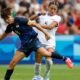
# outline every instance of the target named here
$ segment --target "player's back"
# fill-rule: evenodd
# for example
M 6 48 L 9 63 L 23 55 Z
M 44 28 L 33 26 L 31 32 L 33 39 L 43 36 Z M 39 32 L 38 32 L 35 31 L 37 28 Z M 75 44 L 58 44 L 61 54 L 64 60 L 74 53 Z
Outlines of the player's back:
M 19 37 L 22 43 L 23 43 L 27 42 L 35 37 L 37 37 L 37 33 L 33 30 L 33 28 L 28 25 L 27 26 L 28 19 L 21 17 L 16 17 L 13 24 L 11 26 L 12 31 L 14 31 Z

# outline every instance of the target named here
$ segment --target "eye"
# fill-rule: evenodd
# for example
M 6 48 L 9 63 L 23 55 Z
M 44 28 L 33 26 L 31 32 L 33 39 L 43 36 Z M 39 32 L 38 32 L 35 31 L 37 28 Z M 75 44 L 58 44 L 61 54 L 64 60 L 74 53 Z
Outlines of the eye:
M 57 10 L 55 8 L 51 7 L 51 10 Z

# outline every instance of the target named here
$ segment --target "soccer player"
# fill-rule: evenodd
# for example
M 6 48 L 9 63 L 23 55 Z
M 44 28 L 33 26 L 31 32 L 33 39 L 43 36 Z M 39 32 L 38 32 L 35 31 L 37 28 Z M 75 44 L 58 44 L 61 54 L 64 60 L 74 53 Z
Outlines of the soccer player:
M 61 59 L 66 62 L 68 67 L 70 67 L 72 66 L 67 63 L 72 61 L 69 59 L 71 58 L 67 58 L 63 56 L 62 56 L 57 52 L 55 50 L 56 43 L 55 42 L 55 37 L 56 31 L 61 20 L 61 17 L 57 15 L 58 7 L 52 2 L 50 2 L 48 6 L 48 12 L 45 14 L 47 15 L 43 15 L 39 16 L 39 21 L 39 22 L 44 29 L 46 29 L 46 30 L 49 34 L 50 32 L 51 38 L 50 40 L 46 40 L 45 37 L 45 35 L 40 31 L 36 30 L 38 34 L 38 38 L 46 50 L 50 53 L 54 52 L 55 57 L 53 58 Z M 35 69 L 35 77 L 34 75 L 33 80 L 41 79 L 39 80 L 43 79 L 42 78 L 40 75 L 41 59 L 43 57 L 39 54 L 36 54 L 36 58 Z M 52 64 L 52 60 L 51 57 L 46 57 L 46 69 L 44 77 L 44 80 L 50 80 L 49 77 L 50 69 Z M 35 15 L 35 17 L 38 17 L 38 16 Z
M 5 75 L 4 80 L 10 80 L 10 78 L 12 74 L 17 63 L 25 57 L 28 57 L 32 51 L 36 51 L 34 52 L 41 54 L 42 56 L 51 57 L 53 58 L 54 56 L 54 52 L 50 53 L 44 48 L 42 46 L 40 42 L 37 37 L 37 33 L 33 30 L 32 26 L 34 26 L 45 34 L 45 36 L 47 39 L 48 40 L 50 39 L 50 35 L 42 28 L 41 27 L 40 25 L 33 21 L 29 20 L 26 18 L 20 17 L 16 17 L 14 19 L 11 15 L 11 9 L 9 8 L 5 8 L 4 10 L 3 8 L 1 15 L 4 20 L 8 25 L 6 30 L 4 34 L 0 35 L 0 40 L 1 40 L 7 36 L 7 35 L 13 31 L 18 35 L 21 41 L 21 46 L 16 52 L 16 53 L 10 63 L 7 70 Z M 70 65 L 73 63 L 69 62 Z
M 48 56 L 52 56 L 50 55 L 49 54 L 44 48 L 43 48 L 41 44 L 37 38 L 37 34 L 32 28 L 32 26 L 34 26 L 40 30 L 44 33 L 47 39 L 51 38 L 50 37 L 48 33 L 43 30 L 40 25 L 34 22 L 22 17 L 18 17 L 14 18 L 11 16 L 11 8 L 6 8 L 2 10 L 2 14 L 1 15 L 2 17 L 8 25 L 6 30 L 4 34 L 0 35 L 0 40 L 1 40 L 7 36 L 7 35 L 13 31 L 18 35 L 21 41 L 21 46 L 16 52 L 16 53 L 10 63 L 7 71 L 5 75 L 5 76 L 4 80 L 10 80 L 10 78 L 13 72 L 15 66 L 20 60 L 26 56 L 27 58 L 31 52 L 34 51 L 41 54 L 42 52 L 42 55 Z

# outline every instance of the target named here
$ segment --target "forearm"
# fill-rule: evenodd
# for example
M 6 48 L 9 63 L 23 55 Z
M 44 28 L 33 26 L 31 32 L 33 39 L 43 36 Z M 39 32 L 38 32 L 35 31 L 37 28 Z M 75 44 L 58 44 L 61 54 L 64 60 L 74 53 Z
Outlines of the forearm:
M 32 27 L 34 26 L 35 27 L 39 30 L 43 32 L 44 34 L 48 33 L 43 29 L 45 28 L 41 28 L 43 27 L 39 24 L 33 21 L 29 20 L 28 23 L 29 26 Z
M 45 25 L 41 25 L 44 29 L 51 30 L 54 28 L 56 27 L 51 25 L 49 26 Z
M 47 40 L 50 39 L 50 34 L 44 30 L 45 29 L 41 27 L 41 25 L 33 21 L 29 20 L 27 24 L 31 27 L 33 27 L 33 26 L 37 28 L 39 30 L 45 34 Z
M 42 15 L 42 13 L 37 13 L 39 14 L 32 15 L 30 18 L 30 20 L 34 20 L 38 18 L 38 17 Z
M 38 24 L 35 25 L 38 30 L 42 31 L 45 35 L 50 34 L 43 29 L 45 28 L 42 28 L 42 26 Z
M 59 25 L 58 24 L 58 23 L 54 21 L 54 22 L 49 25 L 41 25 L 44 29 L 51 30 Z
M 40 25 L 45 29 L 46 29 L 50 30 L 51 28 L 50 27 L 45 25 Z
M 33 14 L 30 18 L 30 20 L 33 20 L 37 18 L 38 16 L 36 13 L 34 16 Z

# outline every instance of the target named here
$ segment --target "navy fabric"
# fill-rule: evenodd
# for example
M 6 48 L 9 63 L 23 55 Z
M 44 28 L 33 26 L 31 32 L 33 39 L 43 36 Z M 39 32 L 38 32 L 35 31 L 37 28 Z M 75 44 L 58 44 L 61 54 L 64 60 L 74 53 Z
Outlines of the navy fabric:
M 37 38 L 37 34 L 32 27 L 31 27 L 26 23 L 28 23 L 28 19 L 21 17 L 16 17 L 13 24 L 8 25 L 6 31 L 4 32 L 8 33 L 12 32 L 12 31 L 16 33 L 19 37 L 21 41 L 21 47 L 17 50 L 20 51 L 24 52 L 26 56 L 30 56 L 28 55 L 33 51 L 38 51 L 36 50 L 42 46 L 38 39 Z
M 18 51 L 25 52 L 23 53 L 27 56 L 25 57 L 28 57 L 32 51 L 38 52 L 37 51 L 38 49 L 42 47 L 42 45 L 38 39 L 36 38 L 33 40 L 32 40 L 28 43 L 23 44 L 18 50 Z
M 28 25 L 27 26 L 28 20 L 28 19 L 21 17 L 16 17 L 14 23 L 7 26 L 7 28 L 5 32 L 8 33 L 12 31 L 13 31 L 18 35 L 20 39 L 22 44 L 24 44 L 26 42 L 27 43 L 32 39 L 35 37 L 37 37 L 37 33 L 33 30 L 33 28 Z

